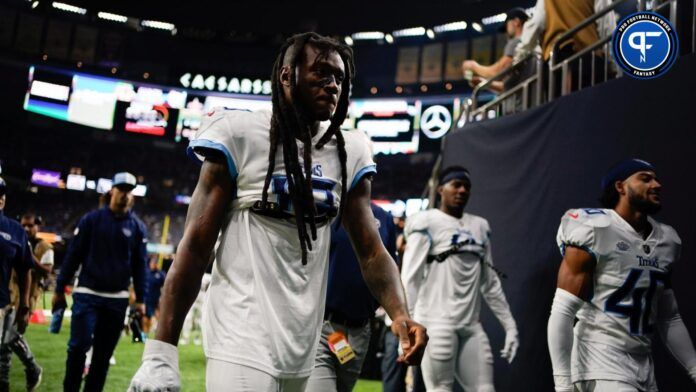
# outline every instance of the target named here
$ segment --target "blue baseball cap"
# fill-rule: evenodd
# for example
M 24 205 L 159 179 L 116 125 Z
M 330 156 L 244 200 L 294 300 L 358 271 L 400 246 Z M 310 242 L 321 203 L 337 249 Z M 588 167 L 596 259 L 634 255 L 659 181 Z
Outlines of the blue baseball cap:
M 603 191 L 611 184 L 617 181 L 622 181 L 634 174 L 641 171 L 656 171 L 655 166 L 644 160 L 632 158 L 634 159 L 628 159 L 620 162 L 611 167 L 605 176 L 601 179 L 601 187 Z
M 136 187 L 137 183 L 136 177 L 132 174 L 128 172 L 119 172 L 114 175 L 112 182 L 112 187 L 116 187 L 118 186 L 127 187 L 130 191 Z
M 0 178 L 0 191 L 4 192 L 6 189 L 6 184 L 5 180 L 1 177 Z

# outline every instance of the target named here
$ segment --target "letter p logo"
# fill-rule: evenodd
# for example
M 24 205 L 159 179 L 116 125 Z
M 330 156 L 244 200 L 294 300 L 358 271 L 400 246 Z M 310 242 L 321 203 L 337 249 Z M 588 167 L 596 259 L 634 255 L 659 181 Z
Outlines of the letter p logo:
M 660 36 L 663 32 L 655 32 L 649 31 L 647 32 L 642 31 L 631 33 L 628 38 L 628 42 L 631 48 L 641 51 L 640 62 L 642 63 L 646 61 L 646 50 L 652 48 L 653 44 L 646 44 L 646 37 L 656 37 Z M 636 39 L 637 37 L 640 43 L 636 43 Z

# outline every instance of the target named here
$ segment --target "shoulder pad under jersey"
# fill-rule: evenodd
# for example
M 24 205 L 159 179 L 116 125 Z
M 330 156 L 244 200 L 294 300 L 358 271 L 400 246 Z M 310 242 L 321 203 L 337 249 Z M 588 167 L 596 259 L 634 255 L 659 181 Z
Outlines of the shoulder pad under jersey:
M 414 232 L 427 232 L 430 212 L 429 210 L 425 210 L 416 213 L 407 218 L 404 232 L 406 236 Z
M 597 228 L 607 227 L 611 225 L 611 218 L 609 210 L 593 208 L 581 208 L 579 209 L 571 209 L 566 212 L 562 218 L 562 225 L 566 225 L 570 226 L 577 225 L 584 225 Z

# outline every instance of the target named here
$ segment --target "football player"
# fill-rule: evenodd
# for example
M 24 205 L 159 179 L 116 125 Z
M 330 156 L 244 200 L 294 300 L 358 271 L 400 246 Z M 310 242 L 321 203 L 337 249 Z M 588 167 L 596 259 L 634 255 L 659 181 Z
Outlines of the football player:
M 408 218 L 405 227 L 406 245 L 402 268 L 402 277 L 407 294 L 407 302 L 415 320 L 425 325 L 428 329 L 430 341 L 421 366 L 426 389 L 430 391 L 452 391 L 455 378 L 468 391 L 486 392 L 494 391 L 493 378 L 493 358 L 488 338 L 479 321 L 481 298 L 485 300 L 505 329 L 506 335 L 502 356 L 510 362 L 514 359 L 519 342 L 517 328 L 501 286 L 497 271 L 492 262 L 490 227 L 486 219 L 464 212 L 471 190 L 470 174 L 464 167 L 452 166 L 442 170 L 439 179 L 438 192 L 441 198 L 440 207 L 421 212 Z
M 303 391 L 313 367 L 323 319 L 326 293 L 331 221 L 339 215 L 354 246 L 367 284 L 395 322 L 392 330 L 399 335 L 404 352 L 400 359 L 407 363 L 418 364 L 428 338 L 424 328 L 410 318 L 396 265 L 382 245 L 370 207 L 370 174 L 376 172 L 367 138 L 358 132 L 344 132 L 339 129 L 346 116 L 353 65 L 351 48 L 313 32 L 292 36 L 282 48 L 273 69 L 272 111 L 215 111 L 206 117 L 190 147 L 190 152 L 203 161 L 198 184 L 193 194 L 183 238 L 163 289 L 160 320 L 156 338 L 147 341 L 142 364 L 132 381 L 131 391 L 176 391 L 180 388 L 176 345 L 186 313 L 195 299 L 218 234 L 222 229 L 222 239 L 216 255 L 203 318 L 204 346 L 207 359 L 206 387 L 208 391 Z
M 681 240 L 673 228 L 650 217 L 661 209 L 660 184 L 653 164 L 637 159 L 630 159 L 619 163 L 610 169 L 602 181 L 603 194 L 601 201 L 605 209 L 573 209 L 563 215 L 556 239 L 563 257 L 558 276 L 557 288 L 548 323 L 548 339 L 556 391 L 604 392 L 646 392 L 657 391 L 651 348 L 652 337 L 658 332 L 669 350 L 696 382 L 696 354 L 688 332 L 679 314 L 673 290 L 670 286 L 670 274 L 680 254 Z

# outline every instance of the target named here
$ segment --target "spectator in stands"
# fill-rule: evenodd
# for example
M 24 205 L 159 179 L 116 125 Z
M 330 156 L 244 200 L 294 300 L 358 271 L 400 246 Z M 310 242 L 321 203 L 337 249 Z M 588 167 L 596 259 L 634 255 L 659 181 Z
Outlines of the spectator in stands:
M 64 392 L 76 392 L 80 390 L 86 352 L 93 346 L 92 360 L 89 373 L 86 378 L 85 391 L 102 391 L 109 366 L 109 360 L 121 334 L 128 304 L 128 289 L 132 277 L 137 303 L 136 308 L 140 314 L 145 314 L 144 299 L 146 294 L 148 267 L 146 249 L 147 236 L 144 223 L 131 212 L 133 201 L 132 191 L 136 185 L 136 178 L 130 173 L 123 172 L 115 175 L 107 206 L 86 214 L 78 224 L 58 276 L 53 302 L 54 308 L 65 305 L 65 289 L 79 267 L 81 272 L 73 290 L 73 300 L 70 338 L 68 345 L 65 377 L 63 382 Z
M 608 5 L 608 0 L 537 0 L 532 17 L 525 25 L 520 39 L 520 43 L 515 51 L 514 60 L 519 61 L 539 46 L 541 55 L 544 61 L 549 62 L 553 46 L 557 39 L 595 13 Z M 569 39 L 559 45 L 558 52 L 554 54 L 554 63 L 558 64 L 599 40 L 598 28 L 602 35 L 610 34 L 616 24 L 616 14 L 612 12 L 599 19 L 596 24 L 591 24 L 579 31 Z M 591 77 L 590 53 L 583 60 L 584 65 L 582 78 L 585 83 L 589 84 Z M 571 65 L 571 70 L 568 79 L 562 82 L 573 85 L 573 81 L 578 80 L 579 70 L 576 62 Z M 599 79 L 603 73 L 603 67 L 597 66 L 595 70 L 595 79 Z M 598 51 L 595 61 L 600 62 L 604 59 Z M 556 86 L 560 89 L 561 85 L 559 80 Z
M 2 325 L 2 336 L 0 340 L 0 351 L 7 351 L 7 345 L 11 347 L 17 343 L 17 339 L 25 332 L 30 314 L 29 299 L 29 287 L 31 279 L 30 272 L 34 265 L 33 257 L 27 235 L 18 222 L 4 216 L 3 212 L 6 202 L 6 182 L 0 177 L 0 321 Z M 19 298 L 16 308 L 12 306 L 10 295 L 10 286 L 11 272 L 13 268 L 17 275 Z M 39 384 L 41 375 L 41 368 L 33 362 L 36 368 L 32 368 L 32 374 L 27 373 L 27 382 L 28 390 L 32 390 Z M 6 371 L 0 372 L 0 391 L 9 391 L 9 366 Z
M 469 72 L 473 72 L 473 78 L 470 78 L 472 86 L 479 84 L 484 79 L 489 79 L 509 68 L 513 63 L 513 58 L 516 46 L 519 44 L 524 24 L 529 18 L 524 9 L 518 7 L 508 10 L 506 19 L 503 27 L 508 39 L 503 51 L 503 55 L 494 64 L 486 66 L 480 64 L 474 60 L 465 60 L 461 66 L 466 78 Z M 490 89 L 497 92 L 502 92 L 505 86 L 502 81 L 496 81 L 491 84 Z
M 155 327 L 158 316 L 159 301 L 161 294 L 161 290 L 165 280 L 166 272 L 158 268 L 159 267 L 156 255 L 150 260 L 149 266 L 151 271 L 148 275 L 148 287 L 145 305 L 146 305 L 146 312 L 144 322 L 144 332 L 149 333 L 151 329 Z
M 348 235 L 343 226 L 335 224 L 332 230 L 329 258 L 329 275 L 323 328 L 314 364 L 306 392 L 343 392 L 352 390 L 360 374 L 368 349 L 371 334 L 370 321 L 379 305 L 369 290 L 363 278 L 360 266 Z M 391 214 L 371 202 L 371 207 L 376 228 L 384 245 L 392 258 L 396 261 L 396 239 L 395 226 Z M 351 349 L 342 351 L 340 342 L 347 342 Z M 398 345 L 398 338 L 389 332 L 393 339 Z M 392 358 L 395 366 L 398 354 Z

